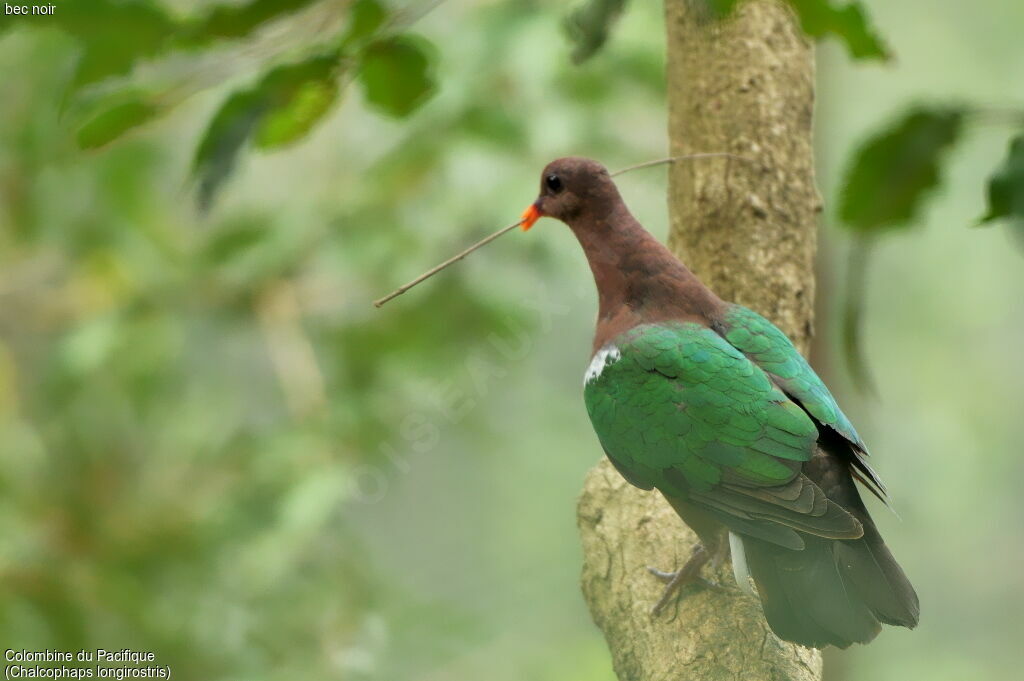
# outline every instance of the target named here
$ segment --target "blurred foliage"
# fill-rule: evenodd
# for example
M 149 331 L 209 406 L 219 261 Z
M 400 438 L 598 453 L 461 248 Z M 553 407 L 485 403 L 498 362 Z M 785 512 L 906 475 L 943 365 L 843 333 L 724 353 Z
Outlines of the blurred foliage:
M 915 219 L 927 192 L 934 190 L 939 183 L 940 165 L 943 155 L 960 137 L 965 112 L 960 109 L 931 109 L 919 108 L 911 111 L 865 142 L 853 155 L 851 168 L 846 177 L 839 213 L 844 224 L 857 232 L 870 232 L 907 225 Z
M 78 145 L 83 149 L 93 149 L 103 146 L 119 137 L 129 130 L 145 123 L 157 116 L 160 109 L 143 96 L 136 93 L 123 92 L 117 95 L 118 103 L 102 109 L 80 127 L 77 136 Z
M 191 95 L 234 76 L 233 68 L 217 73 L 206 61 L 203 53 L 222 54 L 224 42 L 250 41 L 244 49 L 256 55 L 255 66 L 264 72 L 253 86 L 233 91 L 214 114 L 196 150 L 197 201 L 201 209 L 208 208 L 235 165 L 236 156 L 250 140 L 263 151 L 294 143 L 309 133 L 338 100 L 338 94 L 354 75 L 362 83 L 368 104 L 388 116 L 406 117 L 423 104 L 435 90 L 430 45 L 425 39 L 407 34 L 404 27 L 416 15 L 394 10 L 378 0 L 257 0 L 204 7 L 180 18 L 153 0 L 102 0 L 96 3 L 68 3 L 50 24 L 63 30 L 79 44 L 78 65 L 65 93 L 66 104 L 80 121 L 77 141 L 83 149 L 100 147 L 163 115 Z M 175 76 L 173 86 L 161 83 L 161 77 L 138 75 L 126 83 L 117 82 L 145 67 L 150 74 L 156 61 L 181 62 L 183 53 L 196 64 Z M 266 26 L 290 23 L 298 33 L 280 50 L 259 33 Z
M 965 125 L 1008 121 L 1012 124 L 1024 122 L 1024 111 L 996 116 L 978 105 L 944 106 L 917 105 L 864 141 L 851 158 L 843 183 L 839 214 L 843 226 L 859 235 L 850 254 L 841 336 L 846 360 L 855 382 L 864 391 L 875 392 L 861 333 L 866 276 L 873 237 L 880 233 L 907 229 L 919 224 L 924 204 L 940 184 L 944 161 L 950 152 L 963 138 Z M 1024 144 L 1018 144 L 1019 137 L 1011 141 L 1009 157 L 988 183 L 989 210 L 981 222 L 1020 216 L 1024 210 Z
M 865 140 L 851 158 L 843 183 L 843 194 L 838 213 L 843 225 L 854 232 L 865 233 L 908 228 L 919 222 L 928 195 L 938 187 L 947 154 L 964 138 L 964 125 L 1024 128 L 1024 110 L 997 110 L 973 103 L 957 106 L 915 106 Z M 982 219 L 983 223 L 1024 215 L 1024 137 L 1018 133 L 1010 139 L 1008 156 L 989 180 L 987 186 L 988 210 Z
M 303 9 L 318 0 L 251 0 L 247 2 L 215 5 L 203 14 L 189 21 L 183 22 L 180 39 L 191 46 L 203 45 L 218 39 L 232 39 L 243 38 L 265 23 L 281 17 L 283 15 Z
M 821 38 L 831 35 L 837 37 L 844 42 L 851 56 L 856 59 L 873 59 L 888 60 L 891 56 L 882 38 L 871 27 L 861 3 L 855 1 L 842 5 L 826 0 L 789 0 L 800 20 L 802 28 L 810 36 Z
M 429 48 L 419 41 L 407 36 L 373 41 L 363 50 L 359 64 L 359 76 L 368 102 L 383 112 L 399 118 L 408 116 L 428 98 L 434 89 L 434 83 L 430 71 L 430 61 L 427 55 Z
M 542 620 L 525 635 L 545 637 L 579 619 L 583 607 L 572 590 L 528 598 L 532 582 L 496 589 L 562 551 L 556 571 L 575 572 L 572 543 L 505 532 L 502 553 L 471 535 L 443 546 L 445 534 L 473 523 L 418 525 L 445 505 L 432 498 L 410 509 L 399 492 L 381 493 L 404 483 L 412 454 L 441 468 L 452 450 L 462 461 L 457 483 L 480 487 L 525 476 L 491 445 L 499 418 L 478 393 L 512 368 L 497 348 L 525 341 L 534 345 L 561 293 L 532 293 L 557 262 L 541 240 L 532 240 L 432 282 L 391 315 L 373 311 L 368 301 L 424 265 L 516 216 L 532 195 L 537 154 L 551 130 L 573 130 L 567 141 L 613 160 L 657 154 L 665 141 L 656 110 L 663 93 L 658 46 L 645 39 L 656 15 L 628 31 L 619 56 L 602 64 L 588 103 L 626 93 L 631 108 L 595 109 L 569 93 L 547 94 L 572 79 L 566 45 L 556 40 L 561 10 L 517 3 L 456 10 L 461 18 L 428 25 L 420 37 L 407 32 L 423 9 L 358 2 L 115 2 L 60 5 L 63 15 L 3 23 L 0 65 L 8 75 L 0 129 L 0 535 L 0 635 L 11 648 L 70 649 L 123 646 L 152 651 L 180 678 L 269 679 L 282 678 L 417 679 L 460 663 L 473 648 L 503 648 L 506 630 L 545 601 Z M 569 670 L 554 648 L 499 673 L 532 667 L 531 678 L 588 681 L 608 677 L 607 653 L 589 628 L 577 627 L 564 645 L 585 662 Z M 393 506 L 417 532 L 394 562 L 381 557 L 380 526 Z M 418 581 L 434 560 L 462 554 L 466 568 L 448 566 L 464 599 Z M 626 140 L 609 134 L 608 116 L 640 114 L 642 133 Z M 500 164 L 529 179 L 520 195 L 479 171 Z M 192 166 L 200 200 L 214 209 L 199 217 L 182 195 L 181 179 Z M 565 459 L 563 483 L 573 485 L 590 451 Z M 521 60 L 522 40 L 551 52 L 538 66 Z M 457 417 L 469 452 L 439 433 Z M 480 521 L 505 522 L 505 511 L 475 504 Z M 533 128 L 518 112 L 529 101 L 546 124 Z M 520 615 L 497 618 L 489 610 L 522 603 Z M 287 150 L 247 164 L 245 151 Z M 565 411 L 517 405 L 542 419 Z M 560 486 L 549 499 L 572 497 Z M 473 587 L 472 566 L 484 580 Z
M 572 11 L 566 19 L 565 26 L 569 39 L 576 44 L 571 56 L 574 63 L 583 63 L 603 47 L 609 37 L 612 25 L 626 8 L 626 0 L 588 0 L 584 4 Z
M 1019 222 L 1024 220 L 1024 134 L 1014 137 L 1010 142 L 1007 157 L 988 181 L 988 209 L 982 220 L 983 224 L 997 220 L 1010 219 Z
M 324 116 L 337 96 L 336 77 L 340 67 L 337 53 L 329 53 L 294 64 L 278 66 L 266 74 L 251 88 L 233 92 L 213 117 L 199 145 L 194 162 L 194 173 L 199 183 L 198 201 L 201 208 L 208 208 L 217 189 L 234 168 L 237 154 L 251 137 L 256 147 L 268 149 L 295 141 L 312 128 L 316 121 Z

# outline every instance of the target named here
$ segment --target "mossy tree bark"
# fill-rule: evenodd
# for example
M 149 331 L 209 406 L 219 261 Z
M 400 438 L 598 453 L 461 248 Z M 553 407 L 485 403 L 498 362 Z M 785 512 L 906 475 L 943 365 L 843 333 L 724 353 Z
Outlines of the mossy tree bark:
M 775 0 L 747 0 L 726 22 L 713 21 L 701 0 L 666 0 L 667 65 L 671 154 L 725 150 L 740 158 L 702 160 L 673 165 L 669 175 L 670 247 L 721 297 L 749 306 L 776 322 L 805 353 L 811 336 L 814 283 L 815 220 L 820 204 L 813 177 L 812 129 L 814 53 L 788 8 Z M 608 641 L 617 674 L 622 681 L 706 681 L 723 679 L 751 681 L 817 681 L 821 675 L 820 653 L 780 641 L 767 627 L 758 602 L 738 591 L 727 564 L 713 577 L 728 588 L 722 591 L 691 587 L 657 619 L 648 614 L 664 586 L 645 571 L 648 565 L 667 570 L 683 565 L 697 539 L 658 494 L 641 491 L 627 484 L 606 460 L 589 472 L 577 512 L 584 549 L 583 592 L 595 620 Z

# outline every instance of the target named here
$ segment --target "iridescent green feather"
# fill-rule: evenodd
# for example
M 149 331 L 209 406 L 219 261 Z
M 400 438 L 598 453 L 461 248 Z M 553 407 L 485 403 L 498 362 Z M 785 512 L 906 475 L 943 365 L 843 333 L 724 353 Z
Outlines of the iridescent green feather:
M 862 450 L 866 448 L 853 426 L 841 410 L 836 401 L 822 381 L 796 349 L 788 337 L 768 320 L 750 309 L 737 305 L 731 305 L 724 316 L 725 328 L 724 338 L 764 371 L 772 375 L 784 391 L 795 399 L 819 422 L 829 426 Z
M 598 437 L 611 458 L 641 484 L 671 490 L 675 485 L 665 471 L 681 474 L 688 488 L 705 492 L 725 480 L 753 485 L 774 486 L 786 483 L 796 477 L 800 462 L 810 459 L 819 432 L 812 420 L 742 353 L 711 329 L 692 323 L 667 323 L 638 326 L 613 341 L 619 353 L 608 357 L 601 373 L 585 385 L 585 402 Z

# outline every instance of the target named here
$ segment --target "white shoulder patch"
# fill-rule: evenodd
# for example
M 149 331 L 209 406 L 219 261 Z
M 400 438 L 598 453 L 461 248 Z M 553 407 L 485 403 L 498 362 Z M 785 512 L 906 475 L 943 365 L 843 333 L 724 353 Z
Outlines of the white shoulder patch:
M 606 345 L 595 354 L 585 374 L 584 381 L 584 386 L 597 379 L 608 365 L 615 363 L 622 356 L 620 351 L 615 345 Z

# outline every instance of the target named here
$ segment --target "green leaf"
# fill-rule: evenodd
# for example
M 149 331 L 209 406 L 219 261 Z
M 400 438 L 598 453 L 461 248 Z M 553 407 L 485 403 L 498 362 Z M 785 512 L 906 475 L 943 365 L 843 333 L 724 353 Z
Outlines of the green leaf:
M 565 29 L 570 40 L 574 45 L 571 57 L 574 64 L 579 64 L 589 59 L 600 50 L 607 41 L 612 27 L 626 7 L 626 0 L 587 0 L 584 4 L 571 12 L 565 22 Z
M 336 79 L 321 79 L 305 82 L 275 107 L 267 111 L 254 136 L 254 144 L 258 149 L 271 149 L 291 144 L 304 137 L 331 108 L 338 98 L 339 90 Z
M 209 124 L 197 151 L 194 163 L 194 173 L 198 180 L 198 191 L 197 200 L 201 210 L 208 209 L 216 192 L 235 167 L 238 154 L 267 109 L 268 103 L 259 91 L 254 89 L 233 93 L 221 106 Z
M 788 0 L 798 17 L 805 34 L 820 39 L 832 34 L 845 43 L 852 57 L 858 59 L 876 59 L 887 60 L 891 56 L 882 38 L 870 25 L 861 2 L 855 0 L 846 4 L 841 4 L 828 0 Z M 739 0 L 706 0 L 711 12 L 721 18 L 729 15 L 739 3 Z
M 294 64 L 279 66 L 268 72 L 254 87 L 233 93 L 222 105 L 210 122 L 196 153 L 192 170 L 198 181 L 197 201 L 202 211 L 209 207 L 216 192 L 233 170 L 239 153 L 248 141 L 256 134 L 256 144 L 267 149 L 293 142 L 308 132 L 336 99 L 337 86 L 335 82 L 340 64 L 339 55 L 332 53 Z
M 116 139 L 129 130 L 153 119 L 161 111 L 158 107 L 140 95 L 133 95 L 131 99 L 103 109 L 80 127 L 77 134 L 77 143 L 81 149 L 90 149 L 100 147 Z
M 939 184 L 941 156 L 959 139 L 965 112 L 957 108 L 919 109 L 911 111 L 889 127 L 867 140 L 857 151 L 845 178 L 840 207 L 840 218 L 853 231 L 871 232 L 908 224 L 915 218 L 927 193 Z
M 343 41 L 343 45 L 348 46 L 357 44 L 375 33 L 387 22 L 389 15 L 387 8 L 378 0 L 356 0 L 349 11 L 349 26 Z
M 432 95 L 436 86 L 424 41 L 408 35 L 403 35 L 378 40 L 369 44 L 362 53 L 359 68 L 359 79 L 363 87 L 368 103 L 385 114 L 396 117 L 406 117 L 418 108 Z
M 880 35 L 870 26 L 862 4 L 856 1 L 840 6 L 828 0 L 789 0 L 799 16 L 802 28 L 809 35 L 819 39 L 831 34 L 842 40 L 846 45 L 851 57 L 858 59 L 875 59 L 886 60 L 890 58 L 889 51 Z
M 244 37 L 265 23 L 278 18 L 282 15 L 295 12 L 305 8 L 317 0 L 252 0 L 244 4 L 223 4 L 215 6 L 201 19 L 196 22 L 188 29 L 186 40 L 201 44 L 217 39 L 234 39 Z
M 988 210 L 980 220 L 981 224 L 1008 218 L 1020 220 L 1024 219 L 1024 133 L 1011 140 L 1008 154 L 1002 164 L 990 177 L 987 188 L 988 202 Z
M 72 78 L 70 89 L 72 93 L 85 86 L 110 77 L 129 73 L 137 61 L 158 55 L 166 49 L 179 26 L 158 4 L 145 0 L 130 2 L 116 2 L 112 0 L 95 0 L 87 3 L 71 2 L 61 4 L 53 16 L 54 24 L 80 41 L 83 49 Z

